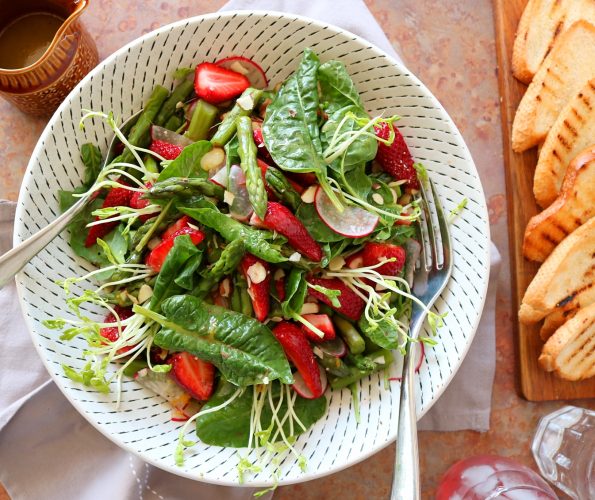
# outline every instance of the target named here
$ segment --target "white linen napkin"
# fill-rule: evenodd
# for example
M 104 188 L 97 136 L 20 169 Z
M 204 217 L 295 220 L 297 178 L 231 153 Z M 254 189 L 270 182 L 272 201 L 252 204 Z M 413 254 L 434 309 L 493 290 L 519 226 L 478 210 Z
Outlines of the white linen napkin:
M 0 336 L 0 479 L 13 499 L 43 498 L 48 500 L 70 498 L 94 500 L 98 498 L 131 499 L 136 498 L 155 499 L 250 499 L 254 490 L 218 487 L 177 477 L 145 463 L 133 455 L 118 448 L 86 422 L 74 409 L 50 380 L 30 340 L 16 296 L 15 285 L 11 284 L 0 291 L 0 321 L 4 326 Z M 419 424 L 421 430 L 447 430 L 470 429 L 484 431 L 489 428 L 491 394 L 495 365 L 495 287 L 500 259 L 497 250 L 492 245 L 492 268 L 489 291 L 483 316 L 473 344 L 457 375 L 444 394 Z M 344 0 L 338 9 L 335 2 L 313 2 L 306 0 L 231 0 L 222 10 L 243 10 L 250 9 L 284 11 L 310 17 L 334 24 L 360 35 L 397 58 L 390 43 L 363 2 L 359 0 Z M 0 253 L 10 249 L 14 212 L 14 203 L 0 201 Z M 31 471 L 35 471 L 35 480 L 31 480 Z

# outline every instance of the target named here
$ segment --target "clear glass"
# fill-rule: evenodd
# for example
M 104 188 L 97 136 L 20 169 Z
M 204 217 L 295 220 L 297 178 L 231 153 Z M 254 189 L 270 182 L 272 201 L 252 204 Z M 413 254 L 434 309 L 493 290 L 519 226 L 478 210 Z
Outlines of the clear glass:
M 489 455 L 481 455 L 462 460 L 454 464 L 444 475 L 439 485 L 436 496 L 436 500 L 488 500 L 492 499 L 523 500 L 557 500 L 557 496 L 544 479 L 531 469 L 509 458 Z
M 567 406 L 541 418 L 532 445 L 532 451 L 536 462 L 543 476 L 573 499 L 595 499 L 595 412 L 587 409 L 571 406 Z

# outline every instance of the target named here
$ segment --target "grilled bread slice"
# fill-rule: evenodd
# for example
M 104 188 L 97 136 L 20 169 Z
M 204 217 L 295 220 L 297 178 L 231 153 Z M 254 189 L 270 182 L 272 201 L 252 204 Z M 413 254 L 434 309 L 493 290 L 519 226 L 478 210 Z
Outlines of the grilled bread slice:
M 514 151 L 522 152 L 536 145 L 545 138 L 563 107 L 583 88 L 588 81 L 595 77 L 595 26 L 586 21 L 581 20 L 576 22 L 564 33 L 558 39 L 529 86 L 520 103 L 514 119 L 512 131 L 512 146 Z
M 557 40 L 575 21 L 583 19 L 595 24 L 595 2 L 591 0 L 529 0 L 521 17 L 514 42 L 512 58 L 512 68 L 514 76 L 522 82 L 529 84 L 541 65 L 543 61 L 552 49 Z
M 571 163 L 566 174 L 561 192 L 557 199 L 544 211 L 530 219 L 525 231 L 523 246 L 523 252 L 525 257 L 531 260 L 543 262 L 561 240 L 592 217 L 595 217 L 595 145 L 581 152 Z
M 595 303 L 582 309 L 572 318 L 559 328 L 543 347 L 539 362 L 546 371 L 555 371 L 557 375 L 564 379 L 573 381 L 585 379 L 595 375 Z
M 578 308 L 567 308 L 562 307 L 557 309 L 545 317 L 545 318 L 540 330 L 540 337 L 543 341 L 547 341 L 556 331 L 561 326 L 578 312 Z
M 595 301 L 595 216 L 578 228 L 560 243 L 541 266 L 526 291 L 522 301 L 518 319 L 525 324 L 532 324 L 539 321 L 556 310 L 578 308 L 587 306 Z
M 571 160 L 587 147 L 595 144 L 595 79 L 591 79 L 581 91 L 563 108 L 547 136 L 544 144 L 539 153 L 539 157 L 534 176 L 534 195 L 539 205 L 545 208 L 554 202 L 560 191 L 567 168 Z

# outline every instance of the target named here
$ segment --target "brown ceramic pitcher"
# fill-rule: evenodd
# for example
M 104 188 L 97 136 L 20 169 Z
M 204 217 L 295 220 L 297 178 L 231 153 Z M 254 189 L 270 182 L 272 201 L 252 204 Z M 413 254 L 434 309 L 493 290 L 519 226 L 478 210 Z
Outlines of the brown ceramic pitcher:
M 13 0 L 0 2 L 0 19 L 2 23 L 0 30 L 15 20 L 31 13 L 46 13 L 56 15 L 64 20 L 47 49 L 37 61 L 26 67 L 15 69 L 4 69 L 0 67 L 0 94 L 26 113 L 39 116 L 50 116 L 70 91 L 98 62 L 98 55 L 96 45 L 78 19 L 88 4 L 88 0 Z

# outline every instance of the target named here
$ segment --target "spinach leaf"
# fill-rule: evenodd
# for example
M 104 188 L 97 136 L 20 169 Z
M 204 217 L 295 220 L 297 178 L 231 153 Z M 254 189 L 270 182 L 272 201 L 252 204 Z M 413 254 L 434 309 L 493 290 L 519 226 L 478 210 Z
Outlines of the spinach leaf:
M 229 243 L 223 250 L 220 256 L 210 268 L 204 270 L 199 274 L 204 278 L 192 291 L 192 295 L 201 298 L 205 296 L 213 286 L 215 286 L 223 277 L 232 273 L 237 267 L 245 254 L 245 249 L 244 242 L 240 239 L 236 239 Z
M 180 293 L 183 291 L 182 287 L 175 282 L 176 278 L 188 260 L 201 253 L 192 242 L 189 235 L 182 235 L 175 238 L 173 247 L 168 254 L 158 275 L 153 289 L 153 293 L 149 307 L 153 311 L 159 312 L 160 304 L 169 297 Z
M 198 417 L 196 421 L 196 427 L 197 437 L 205 444 L 217 446 L 246 447 L 249 441 L 250 423 L 250 416 L 253 400 L 253 388 L 248 388 L 230 404 L 218 411 Z M 325 415 L 327 404 L 326 397 L 309 400 L 298 395 L 293 406 L 293 410 L 306 429 L 310 428 L 313 424 Z M 202 409 L 206 410 L 222 404 L 230 397 L 236 389 L 232 384 L 223 383 Z M 262 411 L 260 423 L 263 429 L 268 429 L 273 422 L 270 433 L 271 439 L 278 427 L 272 418 L 272 412 L 267 398 Z M 270 388 L 274 406 L 278 406 L 281 389 L 279 383 L 274 383 Z M 288 410 L 286 402 L 287 398 L 285 393 L 284 398 L 278 413 L 281 421 Z M 304 432 L 300 425 L 295 423 L 293 436 L 296 436 Z M 286 436 L 290 435 L 289 419 L 282 425 Z M 278 437 L 276 441 L 280 441 L 282 437 Z
M 85 186 L 80 186 L 71 191 L 60 190 L 58 191 L 59 203 L 59 208 L 62 213 L 72 207 L 80 198 L 72 196 L 75 194 L 80 194 L 85 193 L 89 189 Z
M 293 267 L 286 282 L 286 299 L 281 304 L 282 311 L 285 317 L 290 318 L 300 314 L 302 308 L 307 294 L 307 281 L 304 279 L 305 271 Z
M 322 148 L 318 123 L 318 88 L 317 72 L 319 65 L 318 57 L 309 49 L 305 49 L 301 63 L 296 72 L 283 84 L 274 100 L 267 108 L 265 118 L 261 128 L 267 149 L 278 166 L 284 170 L 298 172 L 313 172 L 320 176 L 326 177 L 326 165 L 322 157 Z
M 231 242 L 238 239 L 243 241 L 246 248 L 249 252 L 262 259 L 268 262 L 277 263 L 286 261 L 288 259 L 280 252 L 280 246 L 269 241 L 273 237 L 271 232 L 255 229 L 233 219 L 215 209 L 207 208 L 198 208 L 179 207 L 179 210 L 188 215 L 200 223 L 218 232 L 226 241 Z
M 94 210 L 99 209 L 103 203 L 103 199 L 96 199 L 87 206 L 81 213 L 76 216 L 68 227 L 70 232 L 70 245 L 75 254 L 87 260 L 98 267 L 110 266 L 110 262 L 102 248 L 97 243 L 87 248 L 85 243 L 89 230 L 86 225 L 95 218 L 91 214 Z M 110 249 L 116 261 L 123 262 L 128 248 L 128 238 L 123 234 L 121 224 L 117 228 L 112 231 L 103 239 Z M 105 279 L 104 274 L 96 279 Z
M 322 146 L 326 149 L 335 133 L 340 134 L 361 129 L 361 127 L 354 118 L 347 118 L 341 126 L 342 121 L 349 112 L 358 118 L 368 118 L 358 93 L 343 63 L 339 61 L 329 61 L 319 67 L 318 74 L 323 108 L 328 115 L 328 119 L 322 128 L 321 133 Z M 361 135 L 349 146 L 342 159 L 338 157 L 330 166 L 337 171 L 342 170 L 347 171 L 354 166 L 374 159 L 377 153 L 377 142 L 375 138 L 368 135 Z
M 367 201 L 372 188 L 372 181 L 366 171 L 366 164 L 360 164 L 353 167 L 350 171 L 345 173 L 343 178 L 342 187 L 354 196 Z
M 81 157 L 85 167 L 84 185 L 90 187 L 96 180 L 102 168 L 103 161 L 101 152 L 98 147 L 90 143 L 86 143 L 81 146 Z
M 239 146 L 239 142 L 236 134 L 234 137 L 230 141 L 225 144 L 224 149 L 226 156 L 226 167 L 229 171 L 232 165 L 240 165 L 240 159 L 238 151 Z
M 209 141 L 198 141 L 182 149 L 182 153 L 175 159 L 168 164 L 166 168 L 162 171 L 157 180 L 159 182 L 172 177 L 202 177 L 207 178 L 207 172 L 200 167 L 200 161 L 205 154 L 213 148 Z
M 279 379 L 286 383 L 292 383 L 293 379 L 290 367 L 282 348 L 266 325 L 244 315 L 218 306 L 206 304 L 199 299 L 188 295 L 180 295 L 168 298 L 160 305 L 165 318 L 146 309 L 135 307 L 135 311 L 159 322 L 163 327 L 155 336 L 155 344 L 166 349 L 176 351 L 186 351 L 214 364 L 226 379 L 239 387 L 262 383 L 267 380 Z
M 345 237 L 330 229 L 320 218 L 315 208 L 313 203 L 302 203 L 298 208 L 295 214 L 298 219 L 303 223 L 312 237 L 317 241 L 322 243 L 329 242 L 335 242 L 345 240 Z
M 364 314 L 359 320 L 358 325 L 361 331 L 373 342 L 380 347 L 391 350 L 399 348 L 399 336 L 394 326 L 384 319 L 376 323 L 376 325 L 371 325 L 366 318 Z
M 200 265 L 202 261 L 203 256 L 203 252 L 199 250 L 199 252 L 188 259 L 175 279 L 174 282 L 183 289 L 187 290 L 191 290 L 194 288 L 197 276 L 196 272 Z

